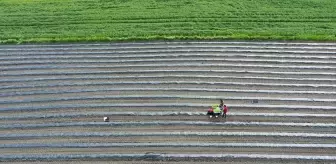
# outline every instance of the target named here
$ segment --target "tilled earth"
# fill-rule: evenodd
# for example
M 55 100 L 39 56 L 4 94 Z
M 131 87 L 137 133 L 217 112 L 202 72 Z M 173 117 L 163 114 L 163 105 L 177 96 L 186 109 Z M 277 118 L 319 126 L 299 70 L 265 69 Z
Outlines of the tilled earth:
M 236 163 L 336 163 L 336 43 L 243 42 L 137 42 L 132 43 L 61 44 L 45 45 L 0 45 L 0 52 L 0 114 L 0 162 L 11 163 L 104 163 Z M 209 119 L 205 114 L 208 108 L 213 104 L 219 103 L 220 98 L 230 108 L 227 118 Z M 109 117 L 111 122 L 104 122 L 102 117 Z

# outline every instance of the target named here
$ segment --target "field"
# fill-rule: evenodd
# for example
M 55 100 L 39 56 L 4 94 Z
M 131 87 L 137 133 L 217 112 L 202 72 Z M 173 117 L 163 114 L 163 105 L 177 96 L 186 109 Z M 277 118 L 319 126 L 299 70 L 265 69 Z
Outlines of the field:
M 336 41 L 336 20 L 335 11 L 336 1 L 330 0 L 216 0 L 93 0 L 0 0 L 0 43 L 54 42 L 101 41 L 145 40 L 162 39 L 257 39 L 286 40 L 305 40 Z
M 259 164 L 282 163 L 336 163 L 336 43 L 262 42 L 230 42 L 186 41 L 162 42 L 148 42 L 116 43 L 0 45 L 0 162 L 17 164 L 48 163 L 66 162 L 71 163 L 87 163 L 99 161 L 99 163 L 177 163 L 181 164 L 202 163 L 229 163 L 233 164 L 252 163 Z M 205 114 L 209 106 L 218 102 L 221 97 L 229 107 L 228 118 L 215 121 L 208 120 Z M 103 122 L 103 116 L 110 116 L 110 122 Z
M 0 0 L 0 162 L 17 164 L 50 163 L 112 163 L 177 163 L 181 164 L 202 163 L 253 163 L 257 164 L 282 163 L 336 163 L 336 42 L 336 21 L 335 0 L 106 0 Z M 228 118 L 210 120 L 205 114 L 210 105 L 217 103 L 222 99 L 230 108 Z M 278 40 L 265 42 L 242 41 L 243 40 Z M 104 116 L 110 116 L 110 122 L 103 122 Z M 311 41 L 325 41 L 317 43 Z

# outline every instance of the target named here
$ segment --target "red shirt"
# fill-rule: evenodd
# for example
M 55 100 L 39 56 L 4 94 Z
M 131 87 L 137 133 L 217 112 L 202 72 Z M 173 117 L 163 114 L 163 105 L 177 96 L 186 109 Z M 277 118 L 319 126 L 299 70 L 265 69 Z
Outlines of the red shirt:
M 228 107 L 226 106 L 224 106 L 224 113 L 227 113 L 228 111 Z

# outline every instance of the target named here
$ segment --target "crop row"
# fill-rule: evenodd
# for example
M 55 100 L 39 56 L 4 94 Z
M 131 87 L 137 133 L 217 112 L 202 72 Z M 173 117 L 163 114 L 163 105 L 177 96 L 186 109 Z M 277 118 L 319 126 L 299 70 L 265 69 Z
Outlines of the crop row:
M 183 132 L 73 132 L 57 133 L 59 132 L 43 133 L 31 134 L 27 133 L 19 134 L 21 133 L 16 134 L 12 133 L 8 134 L 0 134 L 0 139 L 9 139 L 30 138 L 53 137 L 116 137 L 147 136 L 158 136 L 162 137 L 177 136 L 222 136 L 233 136 L 237 137 L 248 136 L 253 136 L 276 137 L 287 137 L 320 138 L 327 138 L 336 139 L 336 133 L 326 133 L 328 134 L 320 133 L 304 133 L 282 132 L 211 132 L 185 131 Z
M 133 111 L 129 111 L 127 112 L 93 112 L 75 113 L 71 113 L 49 114 L 44 114 L 24 115 L 4 116 L 0 116 L 1 121 L 2 120 L 8 120 L 31 119 L 43 119 L 54 118 L 75 117 L 79 117 L 86 116 L 84 117 L 97 116 L 103 116 L 107 115 L 118 116 L 202 116 L 206 114 L 205 112 L 147 112 L 137 111 L 131 112 Z M 288 118 L 292 117 L 307 118 L 336 118 L 336 114 L 330 114 L 308 113 L 250 113 L 234 112 L 230 112 L 230 116 L 248 116 L 271 117 L 284 117 Z M 188 124 L 190 122 L 180 122 Z M 255 123 L 249 122 L 252 124 L 259 124 L 254 122 Z M 217 123 L 208 123 L 211 124 L 219 124 Z M 284 125 L 287 123 L 280 123 Z M 319 124 L 313 123 L 311 124 L 313 124 L 317 125 Z M 264 123 L 259 123 L 260 125 Z M 295 125 L 300 125 L 296 123 Z M 230 124 L 228 123 L 223 123 L 226 124 Z M 288 123 L 291 124 L 293 123 Z
M 100 160 L 104 159 L 113 160 L 138 160 L 136 161 L 144 160 L 165 161 L 188 160 L 192 160 L 190 159 L 197 160 L 231 160 L 240 159 L 249 161 L 258 160 L 279 160 L 283 161 L 285 160 L 308 161 L 323 161 L 327 162 L 327 161 L 331 162 L 336 160 L 336 156 L 325 156 L 303 155 L 291 155 L 287 154 L 283 155 L 258 154 L 179 154 L 161 154 L 157 153 L 137 154 L 94 154 L 89 154 L 62 154 L 44 155 L 38 154 L 40 155 L 0 155 L 0 161 L 14 161 L 18 160 L 31 161 L 39 161 L 62 160 L 89 159 L 94 160 Z
M 88 126 L 97 127 L 102 127 L 104 126 L 109 127 L 132 126 L 185 126 L 183 125 L 192 126 L 206 126 L 217 127 L 221 126 L 232 127 L 244 127 L 246 126 L 253 127 L 251 126 L 258 127 L 296 127 L 323 128 L 336 128 L 336 124 L 330 123 L 302 123 L 280 122 L 216 122 L 194 121 L 157 121 L 147 122 L 144 121 L 140 122 L 107 122 L 109 123 L 101 122 L 80 122 L 56 123 L 34 124 L 18 124 L 4 125 L 0 125 L 0 129 L 27 129 L 40 128 L 63 127 L 72 127 L 77 126 L 90 127 Z
M 91 104 L 61 104 L 55 105 L 33 106 L 25 106 L 9 107 L 1 108 L 0 111 L 4 112 L 5 111 L 39 111 L 55 109 L 60 109 L 73 108 L 71 109 L 79 108 L 81 109 L 97 107 L 101 108 L 108 107 L 112 108 L 119 107 L 128 107 L 132 108 L 139 107 L 154 107 L 161 108 L 159 107 L 172 108 L 190 107 L 195 108 L 202 108 L 204 109 L 209 107 L 209 105 L 207 104 L 193 103 L 177 103 L 179 104 L 173 103 L 129 103 L 127 104 L 123 103 L 119 104 L 115 103 L 99 103 L 95 104 L 93 103 Z M 252 109 L 250 108 L 266 109 L 270 109 L 274 108 L 278 111 L 283 110 L 300 110 L 300 109 L 308 111 L 312 110 L 315 111 L 332 111 L 336 110 L 336 106 L 311 106 L 289 105 L 256 105 L 246 104 L 242 105 L 238 104 L 231 104 L 233 105 L 229 105 L 233 108 L 245 108 Z

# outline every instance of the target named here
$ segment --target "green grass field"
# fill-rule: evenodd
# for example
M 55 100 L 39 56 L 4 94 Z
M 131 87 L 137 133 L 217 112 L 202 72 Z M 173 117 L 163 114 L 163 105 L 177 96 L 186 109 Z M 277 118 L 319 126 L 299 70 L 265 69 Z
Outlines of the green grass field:
M 54 42 L 100 41 L 140 40 L 163 39 L 254 39 L 261 40 L 265 39 L 278 40 L 305 40 L 336 41 L 336 0 L 330 0 L 0 0 L 0 43 Z

